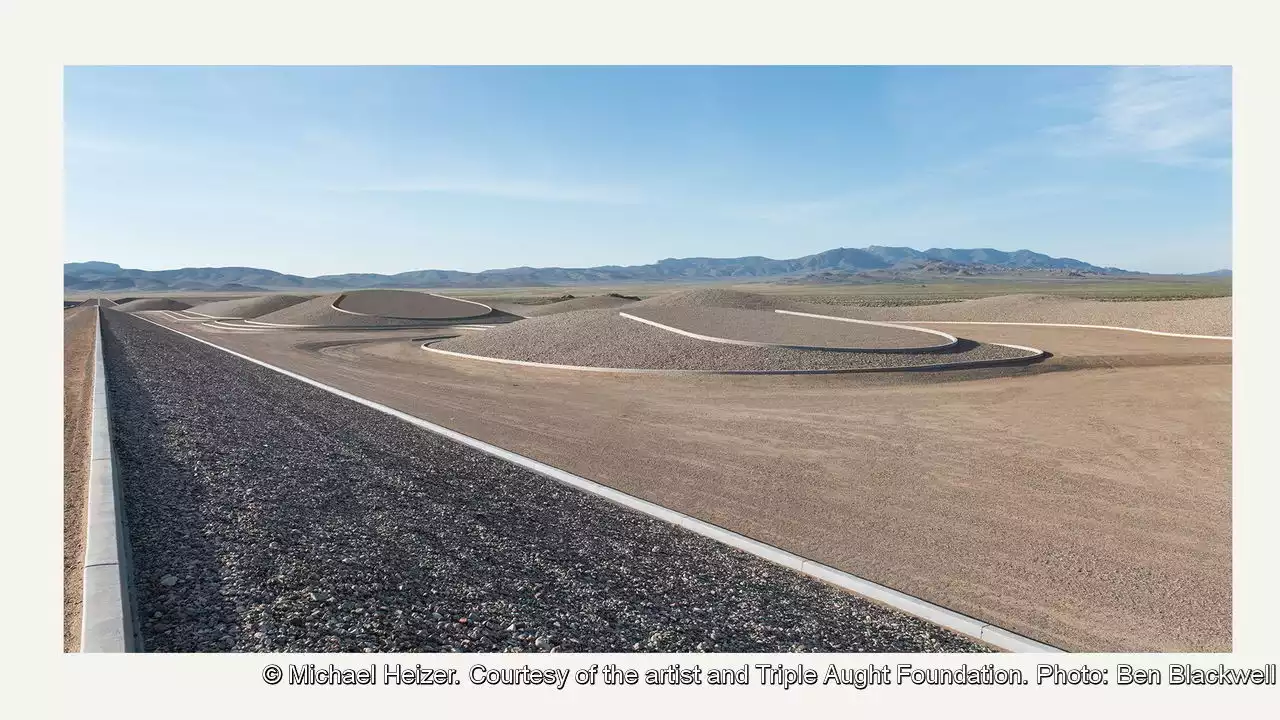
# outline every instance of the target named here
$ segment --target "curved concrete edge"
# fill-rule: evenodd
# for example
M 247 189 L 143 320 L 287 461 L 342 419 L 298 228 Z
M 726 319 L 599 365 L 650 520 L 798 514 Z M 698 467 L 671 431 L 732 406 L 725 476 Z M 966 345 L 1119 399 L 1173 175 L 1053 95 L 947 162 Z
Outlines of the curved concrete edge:
M 740 340 L 698 334 L 620 311 L 619 315 L 625 318 L 655 327 L 665 331 L 703 341 L 744 346 L 832 352 L 883 353 L 920 353 L 936 351 L 950 348 L 958 343 L 958 339 L 947 335 L 951 341 L 945 344 L 925 346 L 887 347 L 862 348 L 847 346 L 815 346 Z M 946 335 L 937 331 L 897 326 L 896 328 L 938 335 Z M 885 325 L 880 323 L 865 323 L 872 324 Z
M 227 323 L 223 321 L 210 321 L 200 323 L 201 326 L 213 329 L 217 331 L 224 332 L 246 333 L 253 334 L 261 334 L 271 332 L 273 328 L 261 327 L 250 327 L 242 325 L 235 325 Z
M 203 323 L 208 321 L 208 317 L 192 317 L 187 314 L 188 311 L 162 310 L 152 310 L 150 311 L 136 311 L 140 313 L 154 313 L 163 315 L 171 320 L 176 322 L 193 323 Z
M 339 307 L 338 303 L 346 297 L 348 293 L 341 293 L 331 304 L 331 308 L 339 312 L 362 317 L 384 317 L 393 319 L 414 320 L 433 320 L 440 321 L 463 320 L 486 316 L 493 312 L 493 308 L 482 303 L 428 292 L 416 291 L 405 291 L 409 292 L 421 292 L 426 295 L 475 305 L 484 308 L 484 312 L 473 315 L 438 319 L 394 316 L 390 315 L 377 315 L 352 311 Z
M 1042 327 L 1058 327 L 1092 329 L 1123 331 L 1169 337 L 1196 339 L 1233 341 L 1233 336 L 1220 336 L 1176 333 L 1118 326 L 1063 323 L 1015 322 L 979 321 L 914 320 L 903 320 L 907 323 L 935 324 L 978 325 L 992 325 Z
M 844 322 L 910 330 L 937 335 L 946 339 L 946 343 L 930 349 L 944 349 L 952 347 L 959 343 L 959 338 L 944 332 L 927 328 L 922 328 L 898 323 L 878 321 L 873 321 L 785 310 L 775 309 L 775 313 Z
M 295 329 L 344 330 L 360 331 L 365 330 L 425 329 L 440 328 L 444 329 L 460 326 L 455 323 L 451 324 L 446 321 L 434 322 L 427 321 L 420 325 L 375 325 L 363 326 L 353 325 L 349 326 L 337 325 L 310 325 L 271 323 L 244 318 L 243 322 L 249 325 L 260 326 L 266 328 Z M 342 311 L 352 315 L 359 314 Z M 379 317 L 377 316 L 361 316 L 365 317 Z
M 184 311 L 185 314 L 200 316 L 202 318 L 213 320 L 239 320 L 244 318 L 228 316 L 215 316 L 191 310 Z
M 336 388 L 147 319 L 160 327 L 330 393 L 365 406 L 554 480 L 608 500 L 627 508 L 683 528 L 726 545 L 837 586 L 887 606 L 1011 652 L 1063 652 L 1060 649 L 832 567 L 802 557 L 787 551 L 540 462 L 373 401 Z
M 124 520 L 123 498 L 111 437 L 103 347 L 103 315 L 99 309 L 94 365 L 90 467 L 86 516 L 86 546 L 83 564 L 83 596 L 81 624 L 81 652 L 134 652 L 142 649 L 134 618 L 128 550 L 127 526 Z
M 952 370 L 1030 363 L 1047 355 L 1045 351 L 1031 347 L 997 343 L 986 344 L 1021 350 L 1030 354 L 1023 357 L 973 360 L 931 364 L 865 368 L 770 370 L 701 370 L 620 368 L 555 364 L 490 357 L 439 349 L 429 346 L 434 342 L 442 341 L 449 338 L 438 338 L 421 345 L 422 350 L 449 356 L 495 363 L 549 369 L 636 374 L 699 375 L 805 375 L 873 373 Z
M 303 329 L 320 328 L 342 327 L 340 326 L 308 325 L 294 324 L 270 323 L 251 319 L 243 319 L 243 323 L 266 327 Z

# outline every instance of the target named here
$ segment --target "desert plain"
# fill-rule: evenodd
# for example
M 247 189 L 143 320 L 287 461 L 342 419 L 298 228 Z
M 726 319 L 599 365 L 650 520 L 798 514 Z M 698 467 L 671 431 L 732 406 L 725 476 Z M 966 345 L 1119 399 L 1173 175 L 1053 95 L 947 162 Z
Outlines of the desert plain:
M 635 588 L 625 597 L 590 568 L 639 562 L 625 537 L 592 538 L 632 522 L 599 507 L 544 507 L 541 513 L 498 522 L 485 513 L 486 496 L 423 500 L 427 486 L 464 477 L 484 462 L 403 445 L 381 446 L 343 418 L 360 414 L 318 399 L 294 412 L 287 404 L 310 393 L 258 379 L 256 366 L 193 341 L 194 337 L 1050 645 L 1070 651 L 1225 651 L 1231 648 L 1231 299 L 1158 289 L 1153 300 L 1092 294 L 1001 292 L 970 298 L 714 285 L 710 287 L 529 289 L 499 293 L 390 290 L 301 295 L 135 297 L 67 310 L 68 437 L 76 433 L 74 379 L 83 376 L 83 329 L 100 312 L 115 429 L 135 554 L 143 640 L 156 649 L 594 649 L 757 650 L 958 649 L 965 641 L 868 604 L 848 607 L 845 592 L 771 581 L 739 596 L 746 559 L 722 559 L 725 573 L 693 571 L 659 602 Z M 293 541 L 309 554 L 346 547 L 362 531 L 380 538 L 405 580 L 336 581 L 333 573 L 303 577 L 306 553 L 287 561 Z M 475 579 L 498 571 L 524 539 L 534 559 L 548 538 L 583 551 L 523 585 L 499 589 Z M 468 559 L 453 587 L 444 572 L 412 585 L 431 551 Z M 270 496 L 304 519 L 275 519 L 258 501 L 260 478 L 312 497 Z M 577 588 L 571 604 L 606 602 L 585 618 L 542 607 L 571 601 L 544 587 Z M 459 517 L 458 502 L 475 523 L 432 534 L 412 517 Z M 337 490 L 358 478 L 393 506 L 370 506 Z M 337 507 L 358 510 L 366 531 L 323 521 Z M 707 592 L 688 612 L 638 610 Z M 429 643 L 412 622 L 361 625 L 383 615 L 426 618 Z M 401 594 L 453 594 L 450 607 Z M 73 494 L 74 442 L 68 439 L 68 499 Z M 355 553 L 341 571 L 379 557 Z M 294 464 L 312 469 L 305 481 L 290 475 Z M 804 611 L 778 617 L 778 602 Z M 272 583 L 296 594 L 259 592 Z M 574 623 L 596 629 L 575 637 Z M 253 435 L 255 422 L 276 434 Z

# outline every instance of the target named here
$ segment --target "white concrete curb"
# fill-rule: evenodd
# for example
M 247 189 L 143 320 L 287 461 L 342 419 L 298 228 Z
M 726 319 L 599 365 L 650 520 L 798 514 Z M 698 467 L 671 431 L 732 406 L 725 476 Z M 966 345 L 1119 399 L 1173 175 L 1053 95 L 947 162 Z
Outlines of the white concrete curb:
M 123 517 L 123 498 L 112 446 L 103 351 L 103 310 L 98 309 L 94 367 L 90 467 L 86 516 L 86 547 L 83 565 L 83 587 L 81 652 L 133 652 L 141 649 L 133 616 L 127 530 Z
M 879 321 L 873 321 L 786 310 L 775 309 L 776 313 L 844 322 L 872 325 L 892 328 L 909 330 L 941 336 L 947 340 L 945 344 L 937 346 L 936 349 L 943 349 L 951 347 L 960 342 L 957 337 L 941 331 L 898 323 Z
M 1196 339 L 1232 341 L 1234 336 L 1225 336 L 1186 334 L 1117 326 L 1062 323 L 1019 322 L 971 321 L 921 320 L 904 320 L 902 323 L 934 324 L 985 325 L 1023 326 L 1032 327 L 1059 327 L 1110 330 L 1147 334 L 1159 336 Z
M 336 325 L 309 325 L 272 323 L 249 319 L 243 319 L 244 324 L 268 328 L 291 329 L 306 329 L 348 331 L 414 329 L 420 330 L 429 329 L 445 329 L 464 326 L 447 320 L 441 321 L 423 320 L 421 325 L 370 325 L 364 326 L 354 325 L 350 326 Z M 340 311 L 350 315 L 360 316 L 359 314 L 346 311 Z M 378 316 L 361 316 L 365 317 L 380 317 Z
M 764 342 L 733 339 L 698 334 L 620 311 L 619 315 L 625 318 L 655 327 L 665 331 L 699 340 L 718 343 L 756 347 L 770 347 L 811 351 L 871 353 L 923 353 L 946 349 L 958 344 L 959 339 L 938 331 L 854 320 L 849 322 L 890 327 L 943 336 L 949 338 L 948 343 L 926 346 L 861 348 L 848 346 L 818 346 Z M 788 313 L 826 319 L 840 319 L 802 313 Z
M 160 310 L 135 311 L 141 313 L 154 313 L 162 315 L 175 322 L 192 323 L 201 323 L 208 322 L 208 319 L 204 317 L 192 317 L 186 314 L 188 311 Z
M 252 327 L 230 324 L 223 321 L 208 321 L 199 324 L 203 327 L 206 327 L 218 332 L 227 333 L 252 334 L 263 334 L 272 332 L 272 328 L 260 327 Z
M 537 368 L 597 372 L 637 374 L 660 374 L 677 375 L 686 374 L 709 375 L 810 375 L 955 370 L 1028 363 L 1047 355 L 1043 350 L 1031 347 L 998 343 L 986 343 L 1029 352 L 1028 357 L 985 359 L 928 364 L 864 368 L 771 370 L 713 370 L 618 368 L 557 364 L 489 357 L 434 348 L 430 344 L 449 338 L 437 338 L 421 345 L 421 349 L 429 352 L 471 360 Z
M 141 318 L 162 328 L 388 415 L 565 484 L 767 560 L 843 588 L 893 608 L 1011 652 L 1063 652 L 1057 648 L 837 569 L 804 558 L 784 550 L 562 470 L 395 409 L 325 384 L 145 318 Z

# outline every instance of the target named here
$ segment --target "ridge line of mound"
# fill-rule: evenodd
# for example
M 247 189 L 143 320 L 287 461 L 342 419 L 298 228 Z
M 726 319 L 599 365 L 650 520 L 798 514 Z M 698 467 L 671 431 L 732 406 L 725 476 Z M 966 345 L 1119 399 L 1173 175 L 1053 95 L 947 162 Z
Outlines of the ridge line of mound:
M 337 295 L 330 304 L 331 310 L 361 317 L 371 317 L 395 320 L 456 320 L 477 318 L 492 314 L 495 308 L 483 303 L 425 291 L 392 289 L 371 289 L 344 292 Z M 358 309 L 340 306 L 343 302 L 352 300 L 377 306 L 380 302 L 384 307 L 375 312 L 369 307 Z M 474 306 L 484 311 L 476 313 L 458 308 L 451 312 L 446 312 L 450 305 L 465 305 Z M 438 302 L 432 303 L 424 298 L 433 298 Z M 433 303 L 439 307 L 432 308 Z M 410 314 L 414 312 L 425 314 Z
M 115 309 L 121 310 L 127 312 L 132 312 L 146 310 L 186 310 L 190 308 L 190 304 L 178 301 L 168 298 L 137 298 L 121 304 L 116 305 Z
M 638 301 L 611 295 L 596 295 L 592 296 L 578 297 L 567 300 L 539 305 L 534 305 L 520 311 L 521 315 L 527 318 L 539 317 L 585 310 L 610 309 L 635 305 Z
M 221 319 L 246 319 L 264 315 L 311 300 L 313 296 L 284 294 L 271 294 L 209 302 L 193 306 L 189 312 L 207 317 Z

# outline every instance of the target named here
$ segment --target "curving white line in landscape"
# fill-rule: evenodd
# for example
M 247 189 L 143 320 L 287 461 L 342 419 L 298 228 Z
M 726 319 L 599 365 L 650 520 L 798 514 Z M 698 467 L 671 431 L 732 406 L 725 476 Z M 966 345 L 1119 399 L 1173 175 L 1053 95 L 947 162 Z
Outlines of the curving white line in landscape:
M 267 328 L 307 329 L 346 330 L 356 331 L 363 330 L 423 329 L 463 327 L 465 325 L 455 324 L 450 324 L 448 320 L 421 320 L 422 324 L 418 325 L 370 325 L 366 326 L 318 325 L 286 324 L 265 322 L 249 319 L 243 319 L 244 323 Z M 355 316 L 360 314 L 341 311 Z M 366 317 L 387 317 L 385 316 L 362 316 Z
M 448 338 L 438 338 L 422 344 L 421 350 L 449 356 L 495 363 L 549 369 L 637 374 L 668 374 L 673 375 L 688 374 L 711 375 L 804 375 L 872 373 L 907 371 L 926 371 L 968 369 L 993 366 L 1028 363 L 1045 356 L 1045 351 L 1036 348 L 1009 344 L 991 343 L 986 344 L 1021 350 L 1031 354 L 1015 358 L 983 359 L 932 364 L 866 368 L 769 370 L 704 370 L 601 367 L 557 364 L 499 358 L 456 352 L 430 347 L 432 343 L 441 341 Z
M 620 311 L 619 316 L 670 332 L 695 339 L 718 343 L 757 347 L 769 347 L 804 350 L 836 352 L 885 353 L 921 353 L 942 350 L 953 347 L 959 342 L 958 338 L 939 331 L 891 324 L 857 320 L 847 320 L 850 322 L 888 327 L 938 335 L 948 338 L 948 342 L 941 344 L 928 346 L 861 348 L 856 347 L 816 346 L 730 339 L 698 334 L 670 326 Z M 787 313 L 818 318 L 846 320 L 842 318 L 828 318 L 828 316 L 812 315 L 805 313 Z
M 184 322 L 188 323 L 197 322 L 206 322 L 201 318 L 194 318 L 188 317 L 182 314 L 183 311 L 163 310 L 143 310 L 139 311 L 135 311 L 135 314 L 153 314 L 162 316 L 174 322 Z
M 200 316 L 197 314 L 194 316 L 187 311 L 183 310 L 184 311 L 166 311 L 174 318 L 182 322 L 192 322 L 201 323 L 208 322 L 209 318 L 208 316 Z
M 365 406 L 577 489 L 602 498 L 782 566 L 840 587 L 859 595 L 1010 652 L 1059 653 L 1060 649 L 838 569 L 816 562 L 782 549 L 565 471 L 417 417 L 220 346 L 209 341 L 143 318 L 155 325 L 330 393 Z
M 262 334 L 271 332 L 271 328 L 260 328 L 248 327 L 241 325 L 234 325 L 218 321 L 200 323 L 202 327 L 208 328 L 216 332 L 248 334 Z
M 1182 338 L 1232 341 L 1234 336 L 1222 336 L 1176 333 L 1118 326 L 1063 323 L 1017 322 L 971 321 L 921 320 L 907 320 L 902 322 L 929 324 L 993 325 L 1055 327 L 1098 329 L 1131 332 L 1161 336 Z
M 215 320 L 238 320 L 243 318 L 228 316 L 214 316 L 192 310 L 186 310 L 185 313 L 199 316 L 203 318 Z
M 298 329 L 313 328 L 321 328 L 342 327 L 340 326 L 310 325 L 294 324 L 269 323 L 251 319 L 245 319 L 242 321 L 248 324 L 266 327 L 281 328 L 294 328 Z
M 339 312 L 362 317 L 384 317 L 396 319 L 417 320 L 431 319 L 429 318 L 402 317 L 389 315 L 376 315 L 351 311 L 338 307 L 338 303 L 349 293 L 341 293 L 331 304 L 331 308 Z M 426 295 L 476 305 L 485 309 L 484 312 L 471 316 L 465 316 L 457 319 L 463 319 L 483 316 L 493 312 L 493 308 L 482 303 L 428 292 L 416 291 L 404 291 L 408 292 L 421 292 Z M 448 320 L 454 318 L 440 318 L 437 320 Z
M 944 348 L 953 346 L 959 342 L 957 337 L 941 331 L 916 327 L 909 325 L 891 322 L 865 320 L 778 309 L 774 309 L 776 313 L 822 319 L 902 329 L 938 335 L 947 339 L 948 343 L 937 347 Z

